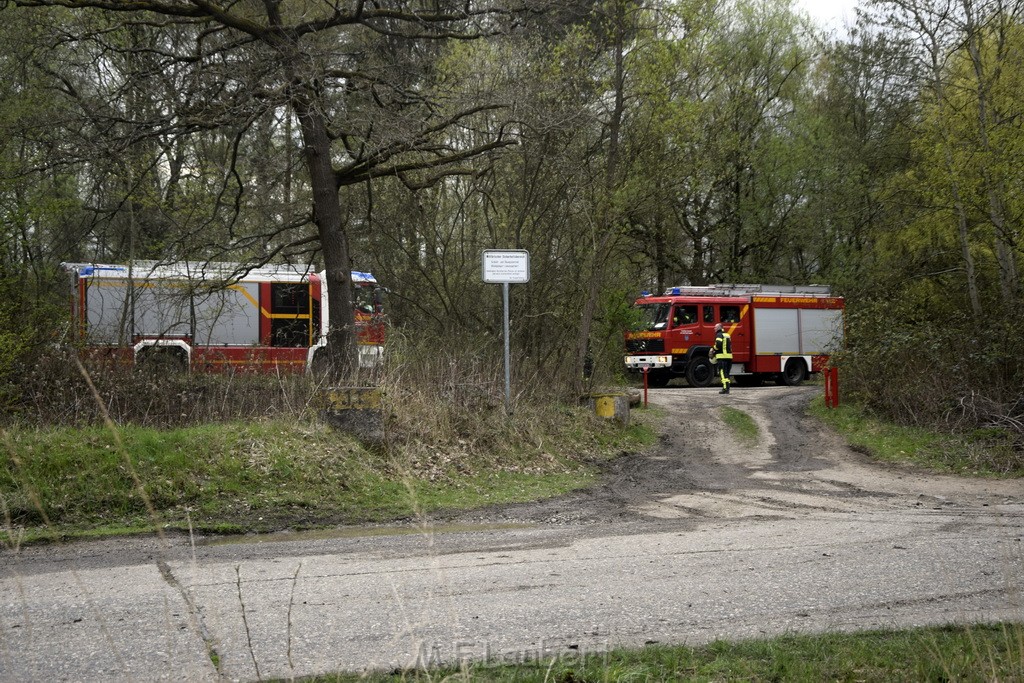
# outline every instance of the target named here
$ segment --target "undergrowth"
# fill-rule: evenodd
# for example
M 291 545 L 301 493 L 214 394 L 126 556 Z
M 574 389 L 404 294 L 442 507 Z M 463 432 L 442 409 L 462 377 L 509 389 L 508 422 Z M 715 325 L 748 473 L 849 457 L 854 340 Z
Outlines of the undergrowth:
M 963 443 L 955 447 L 978 452 L 979 468 L 997 470 L 1024 467 L 1024 335 L 1019 334 L 1024 320 L 1018 305 L 1007 310 L 990 301 L 991 316 L 981 319 L 965 310 L 962 302 L 934 283 L 921 282 L 897 292 L 880 291 L 873 296 L 848 300 L 844 349 L 832 358 L 839 364 L 841 393 L 886 422 L 950 434 Z M 1002 451 L 991 464 L 980 462 L 989 458 L 981 452 Z
M 826 408 L 822 399 L 818 398 L 811 402 L 811 413 L 838 430 L 852 446 L 882 461 L 912 464 L 936 471 L 976 476 L 1024 476 L 1024 457 L 1018 449 L 1015 436 L 994 428 L 978 429 L 965 433 L 943 432 L 921 427 L 899 425 L 876 417 L 862 405 L 848 401 L 833 409 Z
M 118 424 L 166 428 L 238 420 L 262 419 L 284 414 L 301 416 L 313 409 L 322 384 L 313 378 L 294 374 L 214 374 L 198 372 L 155 372 L 123 365 L 90 363 L 84 367 L 89 377 L 84 376 L 74 350 L 67 348 L 43 354 L 20 375 L 17 397 L 3 414 L 7 426 L 85 426 L 103 424 L 106 417 Z
M 125 370 L 85 374 L 72 383 L 72 374 L 53 371 L 49 376 L 67 381 L 35 418 L 9 416 L 0 442 L 0 497 L 9 543 L 61 535 L 88 535 L 169 528 L 195 529 L 216 532 L 267 531 L 412 518 L 435 511 L 541 499 L 590 484 L 603 461 L 622 452 L 643 448 L 654 441 L 653 431 L 639 420 L 627 428 L 597 418 L 590 410 L 551 391 L 521 392 L 507 412 L 491 367 L 484 358 L 451 358 L 432 350 L 404 347 L 394 354 L 376 388 L 382 393 L 378 435 L 371 438 L 327 426 L 321 419 L 323 385 L 314 378 L 290 376 L 216 376 L 193 374 L 151 377 Z

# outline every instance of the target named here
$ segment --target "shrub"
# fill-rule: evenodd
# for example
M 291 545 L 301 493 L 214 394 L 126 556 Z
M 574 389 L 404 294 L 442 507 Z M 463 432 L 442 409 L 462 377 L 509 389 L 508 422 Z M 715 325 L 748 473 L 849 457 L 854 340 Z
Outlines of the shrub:
M 844 393 L 875 413 L 901 424 L 938 428 L 961 434 L 993 426 L 1009 437 L 1019 455 L 1024 449 L 1024 337 L 1017 332 L 1024 322 L 1019 314 L 980 322 L 942 302 L 921 302 L 907 296 L 865 301 L 847 311 L 846 346 L 837 359 L 842 368 Z

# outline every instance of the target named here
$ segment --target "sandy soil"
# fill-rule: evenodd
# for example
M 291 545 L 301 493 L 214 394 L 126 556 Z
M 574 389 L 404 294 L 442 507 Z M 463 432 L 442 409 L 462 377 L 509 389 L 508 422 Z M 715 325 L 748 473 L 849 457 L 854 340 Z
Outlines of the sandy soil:
M 671 520 L 674 529 L 681 520 L 723 520 L 755 517 L 795 519 L 821 512 L 849 512 L 915 508 L 987 513 L 994 507 L 1024 501 L 1024 481 L 934 475 L 909 467 L 880 464 L 847 446 L 837 435 L 805 412 L 808 404 L 821 388 L 812 386 L 792 387 L 736 388 L 726 397 L 716 390 L 675 387 L 650 391 L 649 401 L 668 412 L 659 446 L 646 455 L 627 454 L 609 463 L 600 484 L 581 493 L 540 503 L 496 508 L 463 516 L 463 520 L 569 524 L 620 523 L 648 531 L 662 520 Z M 753 446 L 738 442 L 722 423 L 719 407 L 731 406 L 749 414 L 760 428 L 759 442 Z

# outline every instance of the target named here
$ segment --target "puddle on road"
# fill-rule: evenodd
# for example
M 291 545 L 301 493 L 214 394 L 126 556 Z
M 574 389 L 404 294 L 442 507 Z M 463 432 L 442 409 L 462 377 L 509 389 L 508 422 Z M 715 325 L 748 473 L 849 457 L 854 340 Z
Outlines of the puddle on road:
M 341 528 L 300 531 L 286 531 L 262 534 L 250 534 L 198 540 L 196 545 L 215 546 L 239 544 L 268 543 L 341 539 L 348 539 L 366 537 L 414 535 L 444 533 L 464 533 L 468 532 L 536 528 L 536 524 L 508 524 L 454 524 L 423 527 L 405 526 L 361 528 Z

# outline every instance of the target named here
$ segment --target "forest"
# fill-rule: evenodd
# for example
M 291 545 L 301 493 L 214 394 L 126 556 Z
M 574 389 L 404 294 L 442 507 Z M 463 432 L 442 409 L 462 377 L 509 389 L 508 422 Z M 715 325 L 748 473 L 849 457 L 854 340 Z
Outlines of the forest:
M 69 336 L 66 262 L 121 262 L 138 259 L 310 264 L 327 272 L 332 320 L 352 320 L 349 271 L 371 271 L 388 290 L 389 345 L 501 396 L 502 304 L 500 288 L 480 281 L 484 249 L 526 249 L 531 255 L 531 281 L 511 288 L 512 349 L 517 390 L 569 397 L 591 382 L 616 383 L 622 375 L 622 334 L 639 291 L 724 282 L 826 284 L 846 299 L 846 344 L 838 359 L 845 398 L 895 422 L 956 431 L 981 431 L 1024 448 L 1024 320 L 1021 285 L 1024 170 L 1024 0 L 870 0 L 859 6 L 855 25 L 827 31 L 785 0 L 4 0 L 0 6 L 0 395 L 7 417 L 25 415 L 67 375 L 38 371 L 59 364 Z M 349 325 L 331 328 L 330 347 L 340 360 L 353 345 Z

